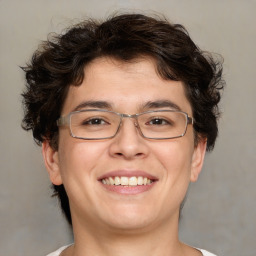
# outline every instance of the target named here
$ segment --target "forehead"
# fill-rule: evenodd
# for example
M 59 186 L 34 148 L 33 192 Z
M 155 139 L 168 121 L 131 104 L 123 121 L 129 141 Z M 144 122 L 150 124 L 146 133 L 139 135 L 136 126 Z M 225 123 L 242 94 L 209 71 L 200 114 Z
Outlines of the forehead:
M 184 84 L 180 81 L 167 80 L 160 77 L 157 72 L 155 62 L 149 58 L 138 59 L 128 62 L 119 61 L 112 58 L 100 58 L 94 60 L 85 67 L 84 76 L 84 80 L 80 86 L 70 86 L 64 105 L 62 112 L 62 114 L 66 114 L 76 109 L 78 105 L 87 102 L 102 101 L 107 102 L 112 110 L 113 110 L 125 113 L 134 113 L 140 112 L 144 105 L 149 102 L 162 101 L 169 101 L 176 105 L 182 110 L 190 114 L 191 114 L 191 109 L 190 104 L 185 94 Z

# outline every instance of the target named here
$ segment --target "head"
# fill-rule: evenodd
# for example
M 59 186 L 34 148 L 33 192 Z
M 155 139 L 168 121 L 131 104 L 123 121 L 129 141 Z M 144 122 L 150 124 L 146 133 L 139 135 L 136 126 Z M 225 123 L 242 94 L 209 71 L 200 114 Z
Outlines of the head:
M 45 141 L 49 142 L 50 147 L 55 151 L 59 151 L 59 136 L 60 132 L 56 122 L 61 115 L 71 87 L 80 87 L 84 80 L 87 68 L 91 68 L 92 63 L 101 59 L 111 59 L 118 63 L 129 65 L 145 59 L 150 59 L 154 65 L 156 74 L 165 81 L 176 81 L 182 83 L 186 97 L 190 105 L 194 121 L 193 125 L 194 147 L 201 141 L 206 141 L 208 151 L 213 149 L 218 132 L 217 120 L 219 116 L 218 104 L 220 100 L 220 91 L 223 87 L 221 63 L 217 61 L 208 53 L 201 51 L 191 39 L 183 26 L 169 23 L 166 19 L 148 17 L 140 14 L 126 14 L 112 17 L 103 22 L 92 20 L 87 20 L 71 27 L 64 34 L 51 36 L 47 41 L 43 42 L 33 56 L 30 63 L 22 69 L 26 72 L 26 89 L 23 94 L 25 114 L 22 125 L 25 130 L 32 130 L 35 141 L 40 145 Z M 69 222 L 71 223 L 69 201 L 63 184 L 53 186 L 55 194 L 59 196 L 62 208 Z

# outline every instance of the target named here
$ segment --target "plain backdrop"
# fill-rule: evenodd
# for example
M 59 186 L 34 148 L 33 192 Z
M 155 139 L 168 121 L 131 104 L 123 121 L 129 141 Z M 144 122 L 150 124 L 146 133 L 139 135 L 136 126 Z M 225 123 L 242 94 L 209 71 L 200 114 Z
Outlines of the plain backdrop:
M 203 49 L 219 53 L 225 58 L 224 73 L 227 84 L 221 105 L 223 114 L 220 123 L 220 133 L 214 152 L 207 155 L 204 167 L 198 182 L 191 186 L 181 221 L 180 238 L 189 244 L 207 249 L 221 256 L 256 256 L 256 250 L 256 166 L 256 132 L 255 102 L 256 94 L 255 76 L 256 70 L 256 0 L 217 0 L 213 1 L 207 0 L 107 0 L 75 0 L 71 1 L 65 0 L 0 0 L 0 88 L 0 235 L 0 256 L 26 256 L 45 255 L 63 245 L 72 242 L 72 235 L 59 209 L 57 200 L 51 197 L 50 183 L 42 161 L 41 150 L 33 141 L 31 133 L 27 133 L 20 128 L 22 118 L 21 93 L 24 88 L 24 76 L 19 66 L 25 65 L 41 40 L 46 40 L 48 32 L 61 32 L 63 28 L 86 17 L 103 18 L 116 11 L 137 11 L 147 13 L 163 13 L 171 22 L 184 24 L 194 41 Z

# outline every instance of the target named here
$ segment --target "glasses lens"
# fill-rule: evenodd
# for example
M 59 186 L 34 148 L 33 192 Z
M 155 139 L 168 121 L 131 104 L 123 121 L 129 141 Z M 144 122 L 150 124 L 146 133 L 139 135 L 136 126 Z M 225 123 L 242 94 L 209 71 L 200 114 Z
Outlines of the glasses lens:
M 114 136 L 117 130 L 120 123 L 120 117 L 116 114 L 111 112 L 103 111 L 82 111 L 71 114 L 70 121 L 71 133 L 74 138 L 75 137 L 87 139 L 95 139 L 108 138 Z
M 153 111 L 155 112 L 151 112 L 143 114 L 138 116 L 138 122 L 142 133 L 145 137 L 157 139 L 171 138 L 183 136 L 185 133 L 187 125 L 187 118 L 186 114 L 181 112 L 165 111 Z

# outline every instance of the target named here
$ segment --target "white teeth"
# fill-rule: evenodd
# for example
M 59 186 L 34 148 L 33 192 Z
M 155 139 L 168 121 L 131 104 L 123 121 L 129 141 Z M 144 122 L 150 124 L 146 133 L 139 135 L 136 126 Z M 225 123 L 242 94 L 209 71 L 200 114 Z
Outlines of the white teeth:
M 114 185 L 119 186 L 117 185 L 128 186 L 146 185 L 147 185 L 151 184 L 153 181 L 145 177 L 140 176 L 138 177 L 132 176 L 134 177 L 129 177 L 121 176 L 123 177 L 114 176 L 116 177 L 112 177 L 106 178 L 101 180 L 103 184 L 110 185 Z
M 129 184 L 129 180 L 128 177 L 121 177 L 121 185 L 124 185 L 122 186 L 127 185 Z
M 143 185 L 143 177 L 139 176 L 137 180 L 138 184 L 139 185 Z
M 115 185 L 120 185 L 121 183 L 121 182 L 119 177 L 115 177 L 114 182 L 115 180 Z
M 110 185 L 114 185 L 115 183 L 114 179 L 111 177 L 109 178 L 110 184 Z
M 137 178 L 135 177 L 130 177 L 129 180 L 129 185 L 132 186 L 137 186 L 138 182 L 137 183 Z

